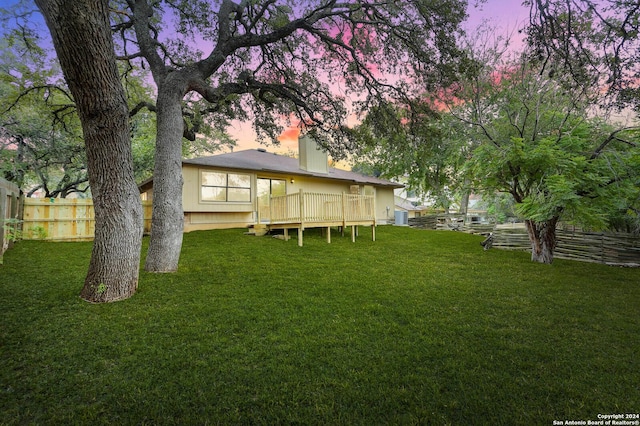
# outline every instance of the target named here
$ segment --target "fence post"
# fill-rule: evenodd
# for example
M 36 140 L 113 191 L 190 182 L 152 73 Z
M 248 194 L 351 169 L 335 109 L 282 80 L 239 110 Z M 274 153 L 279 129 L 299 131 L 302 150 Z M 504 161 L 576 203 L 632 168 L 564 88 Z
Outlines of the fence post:
M 19 194 L 13 194 L 11 198 L 12 198 L 10 214 L 11 218 L 21 219 L 23 218 L 19 215 L 20 211 L 21 198 Z
M 6 222 L 7 200 L 8 202 L 7 193 L 7 189 L 0 187 L 0 249 L 0 264 L 4 263 L 3 262 L 3 255 L 5 250 L 5 246 Z
M 9 218 L 15 220 L 14 224 L 17 235 L 21 235 L 23 228 L 21 220 L 21 217 L 18 216 L 19 210 L 20 196 L 18 192 L 7 192 L 7 195 L 10 206 L 5 213 L 6 214 L 8 213 Z M 11 239 L 8 244 L 8 248 L 12 247 L 16 239 Z

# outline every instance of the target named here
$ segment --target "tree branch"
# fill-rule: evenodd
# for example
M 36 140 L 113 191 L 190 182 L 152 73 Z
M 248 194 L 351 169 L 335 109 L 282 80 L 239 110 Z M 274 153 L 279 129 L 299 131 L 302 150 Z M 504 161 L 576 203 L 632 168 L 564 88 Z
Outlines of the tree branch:
M 633 142 L 621 139 L 617 135 L 621 132 L 628 130 L 639 129 L 640 126 L 632 126 L 630 127 L 626 127 L 618 129 L 611 133 L 594 151 L 590 157 L 591 161 L 592 160 L 596 159 L 602 152 L 611 142 L 616 141 L 622 142 L 633 147 L 637 147 L 639 145 Z
M 74 102 L 73 97 L 66 90 L 59 86 L 50 84 L 46 84 L 44 85 L 39 85 L 28 88 L 21 92 L 16 98 L 2 113 L 4 114 L 10 111 L 17 106 L 21 99 L 33 92 L 36 92 L 42 90 L 54 90 L 60 92 L 72 102 Z
M 135 106 L 131 110 L 129 114 L 129 118 L 134 116 L 138 113 L 144 108 L 146 108 L 150 111 L 152 112 L 156 112 L 156 106 L 153 104 L 149 102 L 141 101 Z

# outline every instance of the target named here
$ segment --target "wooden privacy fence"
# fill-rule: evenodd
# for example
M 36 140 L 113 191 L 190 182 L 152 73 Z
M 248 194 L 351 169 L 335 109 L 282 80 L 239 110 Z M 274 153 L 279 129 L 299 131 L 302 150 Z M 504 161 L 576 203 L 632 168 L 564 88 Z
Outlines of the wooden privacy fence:
M 20 213 L 20 190 L 16 185 L 1 178 L 0 179 L 0 264 L 2 264 L 3 253 L 12 246 L 16 236 L 15 233 L 17 230 L 17 223 Z
M 487 234 L 493 230 L 494 225 L 485 223 L 475 222 L 469 219 L 468 215 L 462 214 L 432 214 L 408 219 L 409 226 L 422 229 L 443 230 L 452 230 L 475 234 Z
M 274 229 L 298 229 L 298 244 L 302 246 L 302 233 L 305 228 L 322 227 L 327 229 L 327 241 L 330 242 L 330 226 L 352 226 L 352 240 L 355 240 L 355 227 L 359 225 L 368 225 L 373 227 L 372 236 L 375 241 L 375 197 L 371 196 L 342 193 L 338 194 L 305 192 L 301 189 L 299 192 L 280 196 L 274 196 L 270 198 L 268 217 L 269 217 L 269 228 Z
M 93 240 L 95 227 L 95 219 L 93 203 L 92 199 L 24 198 L 23 224 L 23 239 L 42 239 L 56 241 L 76 241 Z M 150 232 L 152 205 L 151 201 L 142 201 L 144 220 L 144 233 Z
M 582 231 L 557 229 L 557 245 L 554 251 L 554 258 L 600 263 L 611 265 L 640 266 L 640 236 L 624 233 L 602 232 L 586 232 Z M 530 251 L 531 247 L 526 229 L 521 226 L 519 227 L 504 228 L 498 227 L 493 232 L 493 247 L 502 249 Z

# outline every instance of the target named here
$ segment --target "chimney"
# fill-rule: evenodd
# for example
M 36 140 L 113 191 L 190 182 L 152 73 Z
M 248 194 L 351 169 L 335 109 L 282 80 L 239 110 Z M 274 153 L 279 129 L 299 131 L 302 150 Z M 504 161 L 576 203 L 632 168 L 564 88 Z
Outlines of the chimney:
M 320 149 L 314 139 L 306 134 L 299 136 L 299 165 L 300 169 L 310 172 L 325 174 L 328 174 L 328 157 L 327 153 Z

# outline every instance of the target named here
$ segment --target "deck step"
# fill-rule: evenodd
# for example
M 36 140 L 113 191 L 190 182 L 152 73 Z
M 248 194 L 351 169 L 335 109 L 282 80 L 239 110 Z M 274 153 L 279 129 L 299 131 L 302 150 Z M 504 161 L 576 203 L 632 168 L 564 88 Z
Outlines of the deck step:
M 263 236 L 267 234 L 269 230 L 267 226 L 263 224 L 255 224 L 249 226 L 248 231 L 244 233 L 247 235 Z

